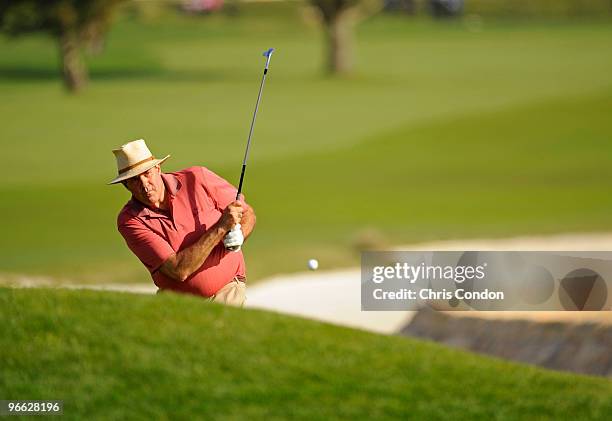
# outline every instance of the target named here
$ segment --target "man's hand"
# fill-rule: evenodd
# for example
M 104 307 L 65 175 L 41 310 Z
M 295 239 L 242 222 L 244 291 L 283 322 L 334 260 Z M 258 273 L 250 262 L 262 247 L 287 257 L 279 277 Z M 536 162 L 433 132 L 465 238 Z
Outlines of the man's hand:
M 240 224 L 236 224 L 232 229 L 225 237 L 223 241 L 225 248 L 235 252 L 239 251 L 244 241 L 244 236 L 242 232 Z
M 165 275 L 178 281 L 182 282 L 189 278 L 197 269 L 201 267 L 213 249 L 227 236 L 233 237 L 237 240 L 231 232 L 238 225 L 240 226 L 237 230 L 243 238 L 241 243 L 252 233 L 256 218 L 253 210 L 250 206 L 239 201 L 236 201 L 229 204 L 222 214 L 219 220 L 209 229 L 204 233 L 196 243 L 170 256 L 162 265 L 159 270 Z
M 244 210 L 242 203 L 239 201 L 234 201 L 227 206 L 223 212 L 219 221 L 220 226 L 227 231 L 231 231 L 236 225 L 241 224 L 241 222 Z
M 231 202 L 224 211 L 220 219 L 220 224 L 226 229 L 230 231 L 225 237 L 223 241 L 224 245 L 228 250 L 235 251 L 239 251 L 244 241 L 244 236 L 241 230 L 241 223 L 244 210 L 242 203 L 239 201 Z

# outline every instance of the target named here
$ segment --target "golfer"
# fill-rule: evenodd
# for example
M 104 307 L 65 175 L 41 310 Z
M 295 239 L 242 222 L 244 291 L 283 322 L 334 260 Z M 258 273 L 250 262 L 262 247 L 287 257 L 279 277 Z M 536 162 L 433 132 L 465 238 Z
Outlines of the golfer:
M 198 295 L 222 303 L 240 306 L 244 305 L 246 288 L 245 265 L 241 247 L 254 228 L 256 218 L 253 210 L 243 199 L 235 201 L 237 190 L 225 180 L 204 167 L 192 167 L 173 173 L 162 173 L 160 166 L 170 155 L 158 160 L 151 153 L 143 139 L 128 143 L 113 151 L 117 162 L 118 174 L 109 184 L 122 183 L 132 194 L 131 198 L 119 213 L 117 221 L 118 229 L 128 246 L 150 272 L 154 282 L 160 291 L 168 290 Z

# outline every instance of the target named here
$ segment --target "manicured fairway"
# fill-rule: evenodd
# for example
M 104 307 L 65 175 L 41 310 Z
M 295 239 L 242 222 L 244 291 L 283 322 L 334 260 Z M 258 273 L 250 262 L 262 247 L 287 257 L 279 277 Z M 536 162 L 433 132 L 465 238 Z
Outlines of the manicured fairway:
M 104 186 L 116 171 L 111 149 L 126 141 L 143 136 L 157 155 L 172 153 L 165 170 L 203 164 L 236 183 L 263 62 L 259 52 L 272 45 L 276 50 L 258 120 L 244 193 L 259 213 L 257 230 L 245 249 L 251 279 L 279 272 L 303 270 L 308 257 L 318 258 L 323 268 L 356 264 L 355 244 L 367 235 L 382 238 L 382 243 L 398 243 L 434 239 L 612 229 L 611 171 L 608 158 L 612 152 L 612 55 L 612 26 L 606 23 L 485 23 L 482 32 L 471 32 L 459 23 L 441 24 L 383 16 L 366 21 L 357 32 L 357 73 L 349 79 L 330 79 L 321 75 L 322 33 L 300 17 L 299 8 L 290 5 L 269 14 L 251 8 L 236 18 L 189 19 L 177 17 L 143 23 L 124 18 L 112 29 L 104 55 L 90 59 L 93 82 L 79 98 L 63 94 L 56 73 L 56 47 L 43 36 L 14 41 L 0 40 L 1 141 L 4 153 L 0 216 L 5 223 L 0 241 L 1 273 L 43 274 L 86 282 L 148 281 L 148 275 L 124 245 L 115 228 L 115 216 L 128 195 L 121 187 Z

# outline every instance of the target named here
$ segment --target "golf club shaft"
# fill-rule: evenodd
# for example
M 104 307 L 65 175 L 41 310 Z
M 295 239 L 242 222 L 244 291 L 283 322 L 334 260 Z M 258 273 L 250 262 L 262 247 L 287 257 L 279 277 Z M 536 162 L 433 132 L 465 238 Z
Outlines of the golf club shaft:
M 236 200 L 240 200 L 239 199 L 242 189 L 246 166 L 250 149 L 250 145 L 255 123 L 259 105 L 261 98 L 269 65 L 273 49 L 270 49 L 263 55 L 267 57 L 266 64 L 263 72 L 262 79 L 260 85 L 257 99 L 254 113 L 250 127 L 245 153 L 242 165 L 241 172 L 238 189 L 237 191 Z

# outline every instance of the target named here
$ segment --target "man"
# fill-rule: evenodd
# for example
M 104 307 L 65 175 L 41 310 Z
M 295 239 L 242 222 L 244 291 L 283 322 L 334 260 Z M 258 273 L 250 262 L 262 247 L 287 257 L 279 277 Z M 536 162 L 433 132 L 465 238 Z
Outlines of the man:
M 150 272 L 154 282 L 161 289 L 194 294 L 227 304 L 242 306 L 245 300 L 245 262 L 240 248 L 243 242 L 252 232 L 256 219 L 253 209 L 242 200 L 236 201 L 236 189 L 222 178 L 204 167 L 193 167 L 172 173 L 162 173 L 160 166 L 169 156 L 157 160 L 150 152 L 144 140 L 140 139 L 126 144 L 113 151 L 117 160 L 118 176 L 108 184 L 121 183 L 132 193 L 132 197 L 118 214 L 117 225 L 128 246 Z

